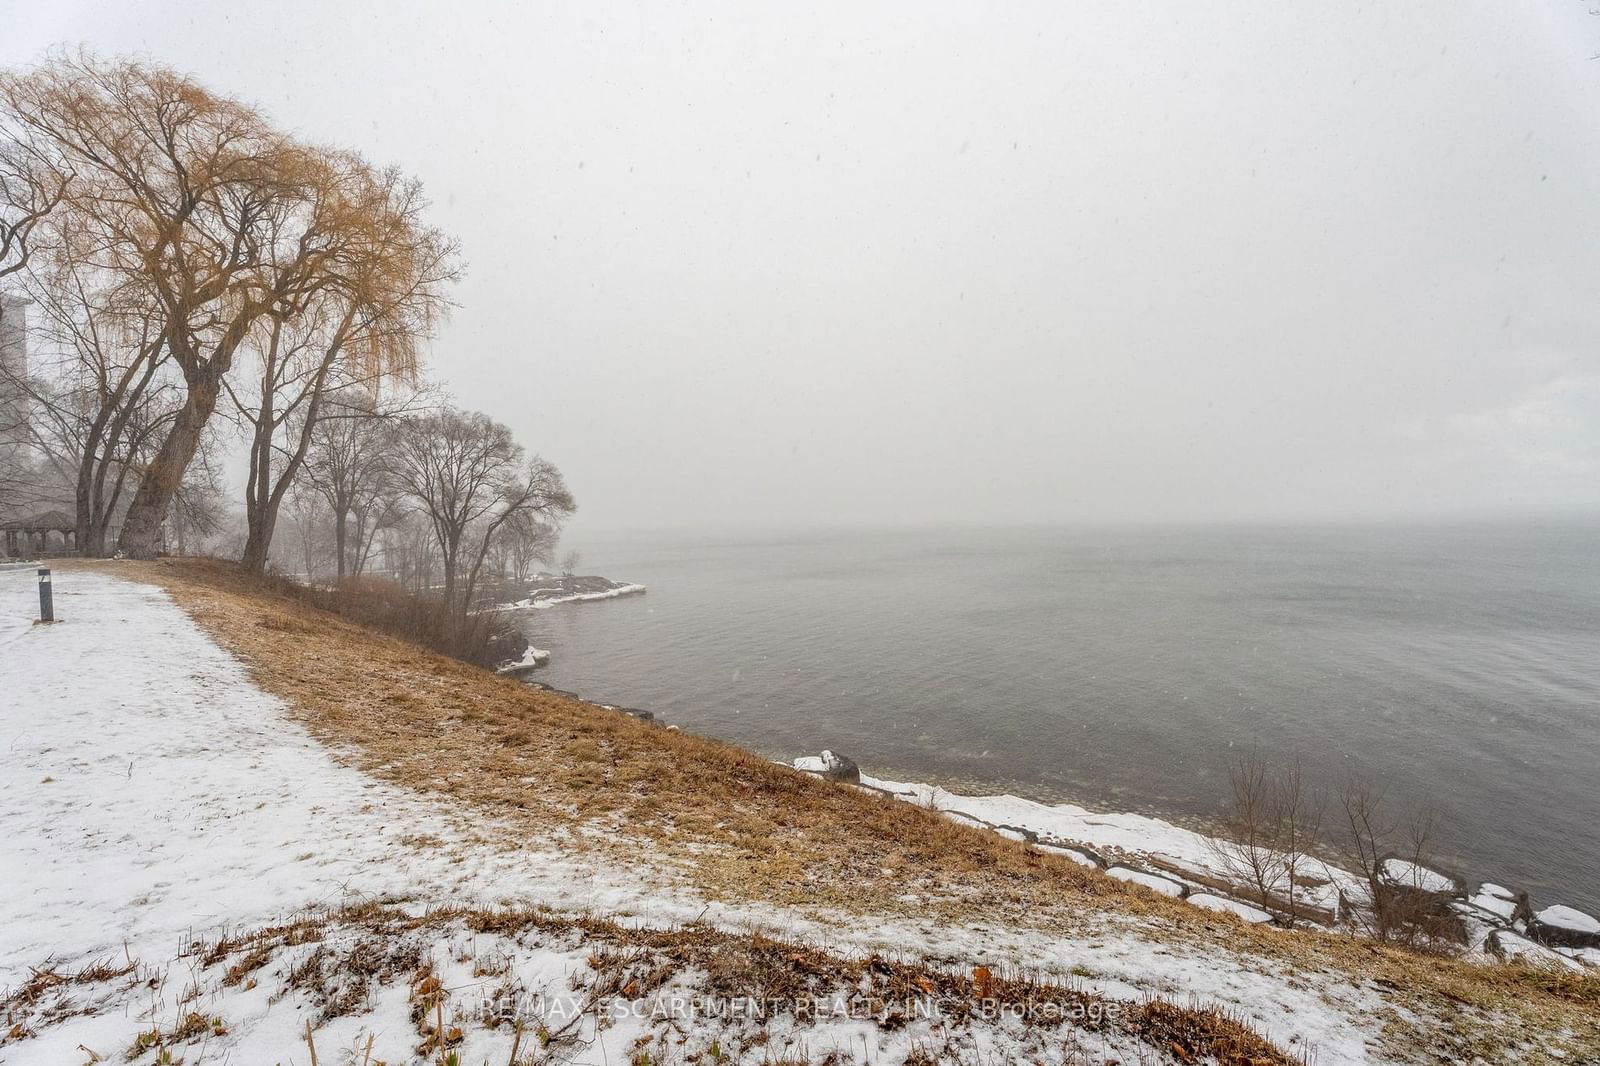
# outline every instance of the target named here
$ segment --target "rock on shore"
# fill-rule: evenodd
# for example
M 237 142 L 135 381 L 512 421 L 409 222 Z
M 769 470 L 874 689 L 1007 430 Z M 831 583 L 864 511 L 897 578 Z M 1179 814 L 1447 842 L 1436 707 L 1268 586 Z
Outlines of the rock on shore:
M 548 662 L 550 655 L 549 651 L 541 649 L 528 645 L 518 657 L 507 660 L 497 667 L 497 672 L 503 674 L 519 674 L 536 668 Z
M 1577 909 L 1562 905 L 1553 905 L 1540 910 L 1529 924 L 1530 931 L 1535 938 L 1549 945 L 1573 948 L 1600 948 L 1600 920 Z
M 819 775 L 829 779 L 859 784 L 861 777 L 859 768 L 853 760 L 828 750 L 823 750 L 818 757 L 799 757 L 792 763 L 795 769 Z

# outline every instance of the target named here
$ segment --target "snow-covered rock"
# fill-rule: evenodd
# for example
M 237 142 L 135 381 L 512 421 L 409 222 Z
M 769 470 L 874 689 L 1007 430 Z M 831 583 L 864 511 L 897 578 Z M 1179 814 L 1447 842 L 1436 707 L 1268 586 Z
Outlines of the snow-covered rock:
M 825 777 L 834 780 L 856 783 L 861 781 L 860 769 L 855 762 L 846 756 L 840 755 L 829 750 L 823 750 L 819 756 L 796 758 L 792 764 L 793 768 Z
M 1506 924 L 1496 916 L 1463 901 L 1456 901 L 1447 905 L 1450 911 L 1460 923 L 1460 929 L 1467 954 L 1479 956 L 1494 954 L 1488 946 L 1489 937 L 1496 931 L 1507 928 Z
M 1561 928 L 1572 932 L 1589 934 L 1600 933 L 1600 920 L 1576 909 L 1562 905 L 1553 905 L 1539 911 L 1535 916 L 1536 920 L 1543 925 Z
M 1488 937 L 1488 946 L 1491 952 L 1506 960 L 1514 959 L 1545 967 L 1580 971 L 1587 968 L 1582 962 L 1509 930 L 1496 930 Z
M 1125 812 L 1102 812 L 1067 803 L 1049 804 L 1011 795 L 961 795 L 935 785 L 866 777 L 861 783 L 895 798 L 937 811 L 955 820 L 992 829 L 1001 827 L 1036 833 L 1042 848 L 1075 850 L 1103 869 L 1117 859 L 1158 864 L 1163 868 L 1181 871 L 1202 884 L 1230 881 L 1234 873 L 1219 859 L 1215 840 L 1201 833 L 1147 815 Z M 1305 868 L 1311 875 L 1296 893 L 1298 905 L 1305 911 L 1320 913 L 1332 922 L 1342 899 L 1364 904 L 1367 896 L 1364 882 L 1353 874 L 1305 856 Z M 1096 852 L 1108 858 L 1094 859 Z
M 1500 886 L 1486 883 L 1468 901 L 1472 907 L 1500 919 L 1503 924 L 1509 924 L 1517 915 L 1519 904 L 1516 897 Z
M 549 661 L 550 657 L 550 651 L 535 648 L 530 645 L 524 651 L 520 657 L 503 663 L 497 668 L 497 672 L 503 674 L 514 674 L 533 669 Z
M 1141 885 L 1164 895 L 1181 898 L 1187 889 L 1182 883 L 1173 879 L 1122 865 L 1113 865 L 1106 870 L 1108 875 L 1119 880 Z
M 1230 898 L 1210 893 L 1199 892 L 1189 895 L 1185 901 L 1203 909 L 1232 913 L 1252 924 L 1264 924 L 1273 921 L 1273 915 L 1264 910 Z
M 1390 858 L 1383 861 L 1380 868 L 1380 876 L 1393 887 L 1413 890 L 1442 896 L 1458 894 L 1458 885 L 1452 877 L 1400 858 Z
M 1102 864 L 1085 851 L 1074 848 L 1044 843 L 1036 845 L 1040 850 L 1063 856 L 1080 865 L 1093 868 L 1100 868 Z
M 1531 935 L 1544 943 L 1574 948 L 1600 948 L 1600 920 L 1586 913 L 1564 905 L 1555 905 L 1544 908 L 1535 914 L 1529 928 Z

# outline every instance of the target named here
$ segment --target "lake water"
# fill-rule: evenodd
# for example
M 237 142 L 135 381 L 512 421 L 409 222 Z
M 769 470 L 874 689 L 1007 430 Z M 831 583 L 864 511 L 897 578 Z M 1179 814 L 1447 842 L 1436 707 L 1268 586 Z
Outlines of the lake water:
M 1450 815 L 1444 856 L 1470 875 L 1528 889 L 1536 900 L 1600 910 L 1600 527 L 1148 530 L 1076 529 L 585 538 L 582 571 L 649 585 L 647 595 L 525 613 L 528 635 L 554 659 L 533 678 L 605 702 L 650 708 L 667 721 L 783 759 L 832 747 L 876 775 L 1198 820 L 1218 811 L 1233 753 L 1250 746 L 1273 758 L 1299 754 L 1312 774 L 1335 791 L 1350 769 L 1384 783 L 1396 805 L 1430 801 Z

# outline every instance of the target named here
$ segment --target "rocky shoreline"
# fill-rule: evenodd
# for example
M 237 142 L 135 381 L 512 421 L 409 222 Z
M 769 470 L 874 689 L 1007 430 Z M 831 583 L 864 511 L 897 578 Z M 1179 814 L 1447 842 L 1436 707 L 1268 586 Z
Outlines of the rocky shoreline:
M 1207 909 L 1232 913 L 1250 924 L 1300 925 L 1359 932 L 1372 906 L 1372 890 L 1364 879 L 1308 855 L 1300 859 L 1315 874 L 1290 908 L 1286 901 L 1257 899 L 1220 864 L 1215 839 L 1145 815 L 1096 813 L 1070 804 L 1047 805 L 1009 795 L 961 796 L 929 784 L 896 782 L 864 775 L 852 759 L 824 750 L 820 755 L 797 758 L 788 765 L 801 772 L 870 790 L 1098 869 L 1111 876 Z M 1600 919 L 1560 903 L 1534 910 L 1527 894 L 1488 881 L 1471 890 L 1462 878 L 1390 856 L 1378 865 L 1379 892 L 1408 898 L 1417 914 L 1444 920 L 1433 923 L 1464 955 L 1490 961 L 1519 960 L 1546 967 L 1582 972 L 1600 971 Z
M 581 576 L 571 575 L 562 576 L 540 573 L 526 585 L 523 596 L 515 600 L 498 604 L 497 609 L 501 611 L 515 611 L 533 609 L 547 609 L 561 604 L 602 600 L 642 594 L 647 591 L 646 586 L 637 583 L 621 582 L 594 575 Z
M 647 587 L 638 583 L 621 582 L 598 576 L 557 575 L 542 573 L 537 575 L 524 587 L 522 596 L 516 600 L 497 604 L 494 609 L 499 612 L 548 609 L 563 604 L 596 601 L 643 594 Z M 499 674 L 522 675 L 548 664 L 551 653 L 547 650 L 535 648 L 519 633 L 503 634 L 503 646 L 497 646 L 497 651 L 503 657 L 496 669 Z

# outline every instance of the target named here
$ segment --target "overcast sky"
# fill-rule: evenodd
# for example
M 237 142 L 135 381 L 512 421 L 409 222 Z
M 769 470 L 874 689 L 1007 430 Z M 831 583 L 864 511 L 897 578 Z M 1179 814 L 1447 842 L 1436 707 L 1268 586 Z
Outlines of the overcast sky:
M 1600 512 L 1600 58 L 1600 23 L 1580 0 L 1443 0 L 1369 5 L 1218 2 L 643 4 L 157 3 L 0 0 L 0 63 L 28 63 L 59 42 L 159 59 L 263 108 L 282 125 L 417 173 L 436 200 L 435 220 L 462 239 L 469 272 L 430 361 L 461 403 L 488 411 L 565 470 L 582 506 L 574 531 L 723 522 L 745 525 L 1374 518 Z

